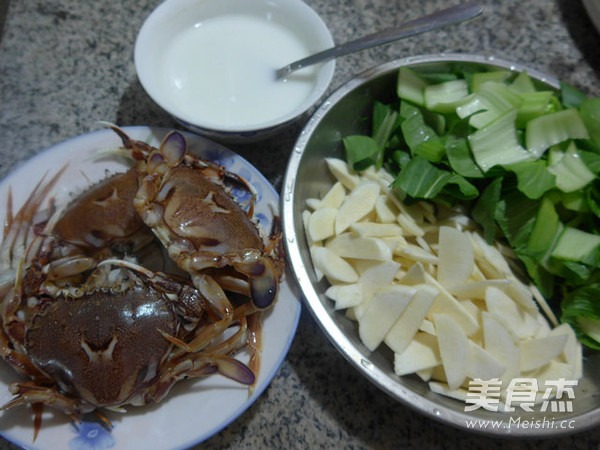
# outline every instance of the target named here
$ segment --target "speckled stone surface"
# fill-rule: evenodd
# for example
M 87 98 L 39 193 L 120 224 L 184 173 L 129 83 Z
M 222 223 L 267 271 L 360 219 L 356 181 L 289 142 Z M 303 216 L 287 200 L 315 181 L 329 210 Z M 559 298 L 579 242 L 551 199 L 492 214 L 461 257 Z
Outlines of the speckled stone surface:
M 135 34 L 146 16 L 159 4 L 158 0 L 97 1 L 59 0 L 12 0 L 0 0 L 0 15 L 7 11 L 0 21 L 0 179 L 21 162 L 51 145 L 99 128 L 97 121 L 104 120 L 124 125 L 176 126 L 175 122 L 147 97 L 136 78 L 132 57 Z M 291 351 L 268 389 L 256 403 L 224 430 L 202 444 L 201 448 L 428 448 L 495 449 L 506 448 L 581 449 L 598 448 L 600 432 L 596 430 L 552 440 L 511 441 L 488 438 L 453 429 L 412 412 L 363 379 L 327 340 L 309 314 L 304 310 Z M 600 95 L 600 37 L 578 0 L 481 0 L 486 9 L 483 16 L 473 21 L 339 59 L 331 91 L 369 67 L 403 56 L 445 52 L 479 53 L 513 60 L 567 81 L 594 95 Z M 312 0 L 307 2 L 321 14 L 338 43 L 456 3 L 450 0 L 413 1 L 401 0 Z M 252 162 L 280 190 L 287 158 L 305 118 L 264 143 L 229 146 Z M 15 447 L 2 439 L 0 449 Z

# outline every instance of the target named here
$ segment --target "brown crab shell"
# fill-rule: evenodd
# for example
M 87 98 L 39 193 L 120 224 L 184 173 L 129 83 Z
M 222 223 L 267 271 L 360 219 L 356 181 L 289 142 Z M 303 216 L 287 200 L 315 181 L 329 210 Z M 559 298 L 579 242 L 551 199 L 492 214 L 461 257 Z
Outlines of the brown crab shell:
M 214 183 L 199 171 L 187 166 L 180 165 L 170 169 L 163 180 L 158 197 L 168 201 L 160 203 L 165 205 L 163 214 L 164 222 L 177 236 L 192 241 L 196 249 L 207 249 L 223 254 L 231 253 L 240 254 L 247 249 L 264 249 L 264 244 L 256 226 L 233 199 L 219 186 Z
M 116 174 L 96 184 L 79 196 L 63 213 L 61 219 L 55 224 L 54 233 L 65 241 L 83 248 L 99 249 L 116 242 L 125 242 L 135 236 L 146 235 L 145 239 L 149 241 L 151 235 L 131 205 L 138 189 L 138 178 L 136 168 L 132 168 L 126 172 Z
M 76 395 L 90 404 L 97 406 L 110 406 L 123 404 L 153 382 L 158 376 L 161 367 L 168 355 L 172 346 L 157 330 L 173 335 L 177 334 L 178 322 L 175 312 L 163 295 L 143 284 L 137 284 L 120 292 L 109 289 L 97 290 L 78 297 L 62 296 L 47 304 L 43 311 L 34 317 L 26 335 L 27 354 L 35 365 L 57 382 L 61 390 L 69 395 Z

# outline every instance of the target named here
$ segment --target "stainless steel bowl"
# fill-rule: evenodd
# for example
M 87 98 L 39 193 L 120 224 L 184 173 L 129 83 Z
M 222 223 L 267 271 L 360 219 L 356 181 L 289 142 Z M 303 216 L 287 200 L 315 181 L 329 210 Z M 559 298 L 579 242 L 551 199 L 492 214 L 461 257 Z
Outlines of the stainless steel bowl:
M 584 375 L 575 390 L 572 413 L 553 413 L 537 411 L 526 413 L 518 408 L 514 413 L 491 412 L 480 408 L 468 413 L 464 411 L 464 403 L 431 392 L 426 383 L 416 377 L 398 377 L 393 370 L 393 356 L 390 350 L 382 346 L 372 353 L 360 342 L 356 324 L 334 310 L 333 303 L 323 295 L 328 285 L 326 281 L 317 282 L 305 237 L 301 215 L 307 198 L 322 196 L 334 184 L 323 161 L 326 156 L 342 157 L 341 141 L 344 136 L 367 131 L 362 118 L 369 115 L 374 99 L 385 101 L 395 98 L 396 74 L 399 67 L 408 66 L 431 69 L 450 64 L 490 66 L 518 71 L 526 70 L 534 79 L 552 88 L 558 88 L 558 81 L 521 65 L 489 57 L 458 54 L 441 54 L 405 58 L 378 66 L 356 77 L 333 93 L 312 116 L 296 142 L 285 175 L 282 198 L 282 216 L 286 248 L 291 266 L 308 307 L 326 334 L 339 350 L 364 376 L 397 400 L 427 416 L 453 426 L 495 436 L 541 437 L 556 436 L 585 430 L 600 423 L 600 354 L 587 354 L 584 363 Z M 470 420 L 503 420 L 503 427 L 468 426 Z M 517 419 L 530 422 L 532 427 L 515 426 Z

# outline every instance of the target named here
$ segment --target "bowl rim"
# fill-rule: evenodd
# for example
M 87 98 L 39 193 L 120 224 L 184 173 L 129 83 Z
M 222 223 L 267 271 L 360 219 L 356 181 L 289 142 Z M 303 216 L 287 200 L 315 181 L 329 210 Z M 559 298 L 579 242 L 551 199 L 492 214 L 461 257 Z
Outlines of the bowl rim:
M 406 57 L 387 62 L 364 71 L 341 86 L 327 98 L 313 114 L 301 132 L 293 148 L 282 183 L 281 212 L 285 248 L 288 260 L 305 303 L 324 333 L 345 358 L 366 378 L 393 398 L 414 410 L 436 421 L 481 435 L 510 438 L 548 438 L 583 432 L 600 423 L 600 408 L 571 416 L 567 419 L 577 421 L 576 429 L 560 428 L 491 427 L 468 427 L 467 422 L 478 418 L 437 403 L 399 383 L 363 356 L 325 308 L 315 287 L 311 281 L 310 268 L 305 265 L 295 236 L 294 195 L 296 184 L 296 176 L 305 148 L 314 132 L 332 106 L 354 89 L 378 77 L 389 73 L 403 66 L 429 63 L 460 62 L 490 65 L 515 71 L 526 71 L 531 76 L 557 90 L 560 85 L 557 79 L 525 65 L 492 56 L 460 53 L 438 53 Z M 504 415 L 497 418 L 509 423 L 508 416 Z M 434 398 L 441 398 L 441 394 L 432 393 Z
M 187 128 L 202 130 L 215 134 L 235 134 L 239 135 L 260 133 L 262 131 L 270 131 L 278 127 L 291 122 L 317 105 L 329 88 L 335 72 L 335 59 L 317 66 L 321 81 L 315 82 L 315 88 L 302 104 L 285 114 L 273 120 L 256 123 L 248 126 L 222 126 L 202 120 L 197 120 L 177 112 L 169 105 L 164 105 L 158 92 L 160 89 L 150 83 L 142 67 L 142 61 L 148 59 L 141 49 L 153 29 L 175 12 L 183 10 L 190 3 L 204 3 L 208 0 L 165 0 L 156 7 L 145 19 L 138 31 L 135 40 L 133 56 L 136 75 L 145 92 L 158 106 Z M 312 7 L 302 0 L 274 0 L 262 2 L 269 8 L 272 4 L 282 4 L 295 5 L 303 9 L 312 22 L 311 29 L 317 31 L 322 34 L 328 46 L 335 45 L 330 29 L 321 17 Z M 217 2 L 221 0 L 213 0 Z M 234 10 L 233 14 L 237 14 Z

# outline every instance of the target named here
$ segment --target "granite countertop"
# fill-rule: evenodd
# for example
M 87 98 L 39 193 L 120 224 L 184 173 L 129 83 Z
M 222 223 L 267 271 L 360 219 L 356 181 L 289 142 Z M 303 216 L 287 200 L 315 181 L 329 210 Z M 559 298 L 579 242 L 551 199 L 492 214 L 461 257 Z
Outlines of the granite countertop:
M 136 78 L 132 57 L 135 35 L 145 17 L 159 4 L 159 0 L 111 1 L 43 0 L 1 1 L 0 16 L 0 180 L 22 162 L 51 145 L 100 128 L 97 121 L 104 120 L 123 125 L 146 125 L 178 128 L 177 124 L 148 98 Z M 393 400 L 361 376 L 333 347 L 306 310 L 302 312 L 297 334 L 283 365 L 264 394 L 232 424 L 202 444 L 202 448 L 333 448 L 515 448 L 598 448 L 600 433 L 598 429 L 547 441 L 512 441 L 493 439 L 451 428 L 420 415 Z M 447 52 L 478 53 L 512 60 L 562 79 L 597 97 L 600 93 L 600 38 L 579 0 L 482 0 L 486 13 L 473 21 L 339 59 L 331 91 L 367 68 L 396 58 L 419 54 Z M 456 3 L 451 0 L 419 2 L 400 0 L 311 0 L 307 1 L 323 18 L 338 43 Z M 261 170 L 276 189 L 280 190 L 287 157 L 306 118 L 265 142 L 230 146 Z M 0 449 L 15 448 L 10 442 L 0 440 Z

